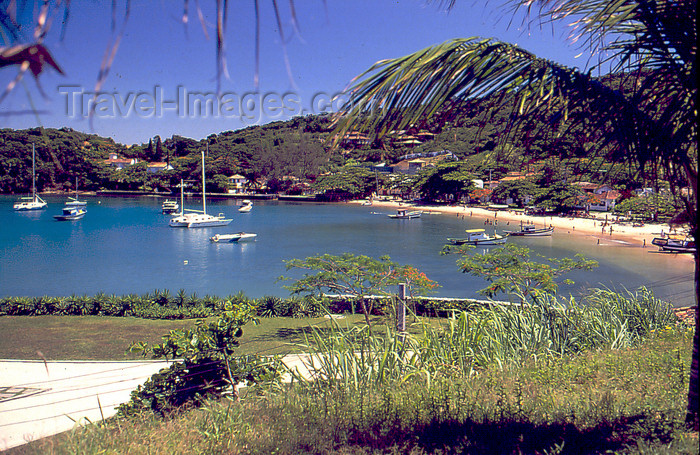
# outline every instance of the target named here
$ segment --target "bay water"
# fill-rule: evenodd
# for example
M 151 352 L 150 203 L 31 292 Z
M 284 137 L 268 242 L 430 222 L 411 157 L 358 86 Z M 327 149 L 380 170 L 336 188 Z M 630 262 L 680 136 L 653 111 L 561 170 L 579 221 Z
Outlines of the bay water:
M 16 197 L 0 196 L 0 296 L 67 296 L 73 294 L 139 294 L 168 289 L 173 295 L 182 289 L 191 294 L 225 297 L 241 291 L 251 298 L 269 295 L 290 296 L 278 278 L 283 275 L 298 278 L 304 272 L 285 269 L 284 260 L 325 253 L 336 254 L 347 252 L 377 257 L 384 255 L 401 264 L 411 264 L 441 285 L 433 296 L 479 298 L 476 291 L 487 286 L 487 281 L 460 272 L 456 263 L 458 255 L 439 255 L 447 237 L 461 237 L 465 229 L 485 227 L 482 219 L 452 214 L 424 214 L 421 219 L 401 220 L 387 218 L 391 209 L 351 204 L 329 204 L 257 201 L 251 213 L 238 213 L 239 199 L 207 199 L 207 213 L 223 213 L 234 221 L 227 227 L 190 229 L 168 227 L 169 216 L 161 213 L 162 198 L 146 196 L 132 197 L 88 196 L 87 214 L 81 221 L 57 222 L 52 216 L 60 213 L 66 197 L 47 196 L 48 209 L 36 212 L 14 212 L 11 207 Z M 693 304 L 693 262 L 686 258 L 657 252 L 656 247 L 634 245 L 583 235 L 570 235 L 556 231 L 552 237 L 520 237 L 507 240 L 532 248 L 533 255 L 560 258 L 580 253 L 599 262 L 599 267 L 589 272 L 577 271 L 564 275 L 576 284 L 559 286 L 560 294 L 578 296 L 593 287 L 633 290 L 642 285 L 653 288 L 656 295 L 680 306 Z M 258 235 L 254 242 L 236 243 L 213 243 L 208 240 L 214 234 L 252 232 Z M 187 208 L 201 208 L 201 199 L 189 198 L 184 202 Z M 488 226 L 486 231 L 501 230 L 507 226 Z

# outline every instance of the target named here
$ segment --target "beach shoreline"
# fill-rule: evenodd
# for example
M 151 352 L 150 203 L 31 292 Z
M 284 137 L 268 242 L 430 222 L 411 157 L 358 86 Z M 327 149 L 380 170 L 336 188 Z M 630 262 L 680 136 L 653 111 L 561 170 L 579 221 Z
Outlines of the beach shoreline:
M 424 213 L 450 215 L 466 218 L 470 217 L 481 220 L 490 227 L 496 227 L 499 231 L 510 230 L 518 230 L 521 224 L 533 224 L 538 227 L 554 227 L 555 232 L 581 236 L 589 236 L 595 238 L 597 242 L 610 241 L 623 245 L 657 249 L 651 242 L 653 238 L 668 234 L 671 228 L 666 224 L 651 224 L 647 223 L 642 226 L 635 226 L 627 222 L 612 222 L 613 216 L 609 214 L 606 222 L 604 213 L 597 214 L 598 218 L 580 218 L 543 215 L 529 215 L 511 210 L 495 210 L 482 207 L 458 205 L 445 206 L 433 205 L 426 205 L 397 201 L 378 200 L 374 199 L 371 207 L 390 209 L 410 208 Z M 680 260 L 693 262 L 693 254 L 676 254 Z M 365 201 L 351 201 L 351 203 L 361 204 Z

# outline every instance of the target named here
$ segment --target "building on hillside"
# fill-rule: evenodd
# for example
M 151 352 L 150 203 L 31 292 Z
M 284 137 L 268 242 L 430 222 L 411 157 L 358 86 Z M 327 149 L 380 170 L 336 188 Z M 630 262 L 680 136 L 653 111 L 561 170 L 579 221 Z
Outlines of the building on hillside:
M 248 182 L 247 178 L 239 174 L 236 174 L 228 177 L 228 186 L 229 184 L 228 193 L 231 194 L 237 194 L 244 193 L 246 186 Z
M 354 148 L 359 147 L 370 144 L 370 140 L 368 136 L 362 133 L 356 132 L 347 132 L 340 141 L 340 145 L 343 147 L 350 147 Z
M 134 158 L 128 158 L 120 159 L 116 153 L 110 153 L 108 159 L 104 160 L 105 163 L 111 166 L 116 169 L 122 169 L 128 166 L 134 165 L 134 164 L 138 163 L 138 159 Z
M 173 170 L 174 168 L 172 166 L 165 162 L 152 162 L 147 164 L 147 172 L 153 174 L 168 170 Z
M 584 208 L 587 210 L 602 211 L 609 211 L 614 207 L 617 200 L 621 195 L 618 191 L 613 189 L 608 184 L 597 184 L 589 182 L 575 182 L 571 184 L 582 189 L 586 194 L 590 196 Z

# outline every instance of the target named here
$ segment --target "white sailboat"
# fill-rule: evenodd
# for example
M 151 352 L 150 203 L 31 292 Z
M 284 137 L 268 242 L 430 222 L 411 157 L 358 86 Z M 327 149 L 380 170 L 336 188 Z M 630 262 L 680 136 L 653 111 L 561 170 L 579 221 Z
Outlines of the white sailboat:
M 201 212 L 191 210 L 186 213 L 183 205 L 182 211 L 168 222 L 170 227 L 185 227 L 190 228 L 213 227 L 225 226 L 231 223 L 232 219 L 226 219 L 224 214 L 220 213 L 216 216 L 210 215 L 206 213 L 206 197 L 204 152 L 202 152 L 202 198 L 203 204 Z M 181 195 L 182 193 L 182 184 L 181 186 Z
M 46 208 L 47 203 L 37 195 L 35 181 L 35 147 L 32 143 L 32 197 L 23 197 L 12 206 L 15 211 L 23 211 L 40 210 Z
M 65 204 L 66 207 L 84 207 L 88 204 L 87 203 L 86 201 L 80 201 L 78 197 L 78 179 L 76 176 L 75 182 L 76 180 L 75 193 L 75 198 L 69 196 L 68 199 L 69 199 Z

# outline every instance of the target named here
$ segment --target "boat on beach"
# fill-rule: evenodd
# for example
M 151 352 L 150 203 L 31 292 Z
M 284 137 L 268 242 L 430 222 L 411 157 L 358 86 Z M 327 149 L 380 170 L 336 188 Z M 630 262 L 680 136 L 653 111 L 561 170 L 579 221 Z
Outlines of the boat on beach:
M 680 253 L 695 253 L 697 250 L 697 246 L 694 238 L 687 236 L 684 237 L 676 235 L 670 235 L 667 237 L 654 238 L 652 241 L 653 244 L 659 247 L 661 251 L 665 252 Z
M 511 236 L 551 236 L 554 229 L 553 227 L 545 228 L 538 228 L 534 225 L 527 224 L 529 225 L 521 225 L 520 231 L 513 231 L 505 230 L 504 232 Z
M 411 211 L 404 209 L 399 209 L 396 214 L 389 214 L 388 216 L 389 218 L 398 219 L 409 219 L 420 218 L 422 212 L 420 211 Z
M 238 232 L 240 233 L 228 234 L 217 234 L 210 238 L 210 242 L 218 243 L 237 242 L 250 241 L 254 240 L 258 235 L 254 233 Z
M 486 233 L 484 229 L 467 229 L 465 231 L 468 237 L 462 238 L 448 238 L 447 240 L 454 245 L 483 245 L 487 246 L 494 245 L 500 245 L 506 242 L 508 235 L 502 235 L 494 233 L 494 236 L 491 236 Z
M 54 219 L 58 221 L 73 221 L 78 220 L 83 218 L 87 211 L 84 207 L 78 206 L 67 206 L 62 209 L 62 214 L 58 215 L 54 215 Z
M 15 211 L 27 211 L 40 210 L 46 208 L 47 204 L 42 198 L 38 196 L 36 192 L 35 171 L 35 147 L 32 143 L 32 197 L 23 197 L 12 206 Z
M 253 206 L 253 202 L 247 199 L 242 201 L 242 205 L 241 206 L 238 210 L 238 212 L 245 213 L 249 212 L 252 210 Z

